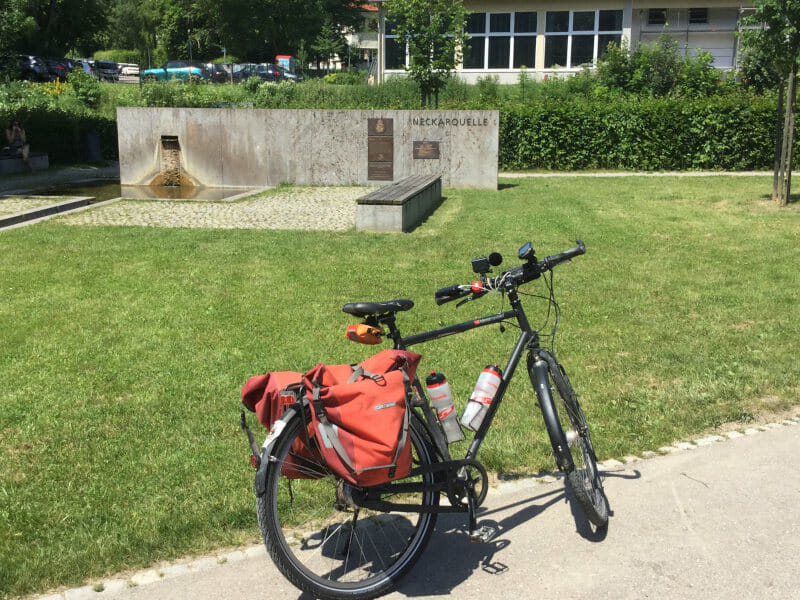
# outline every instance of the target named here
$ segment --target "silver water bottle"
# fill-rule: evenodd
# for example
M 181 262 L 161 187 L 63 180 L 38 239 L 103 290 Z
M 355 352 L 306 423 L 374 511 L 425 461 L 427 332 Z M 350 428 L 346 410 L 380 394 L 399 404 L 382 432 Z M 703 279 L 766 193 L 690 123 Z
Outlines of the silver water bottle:
M 473 392 L 462 416 L 461 424 L 470 430 L 477 431 L 483 421 L 489 407 L 495 396 L 502 377 L 502 370 L 495 364 L 486 366 L 482 372 L 477 381 Z
M 464 439 L 464 435 L 458 422 L 458 416 L 455 409 L 453 397 L 448 383 L 444 375 L 433 370 L 426 379 L 426 387 L 433 407 L 436 413 L 445 435 L 448 443 L 452 443 Z

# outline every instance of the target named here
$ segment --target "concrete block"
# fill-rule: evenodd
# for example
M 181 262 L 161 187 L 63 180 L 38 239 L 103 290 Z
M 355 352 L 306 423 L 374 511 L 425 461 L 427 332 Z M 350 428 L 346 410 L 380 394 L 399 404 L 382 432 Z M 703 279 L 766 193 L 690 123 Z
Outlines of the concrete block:
M 0 174 L 9 174 L 14 173 L 27 172 L 28 170 L 22 159 L 12 156 L 4 155 L 0 157 Z M 29 162 L 33 171 L 45 170 L 49 168 L 49 157 L 47 153 L 35 152 L 31 152 L 29 156 Z
M 164 138 L 177 138 L 182 173 L 197 184 L 212 187 L 268 187 L 286 183 L 305 185 L 384 185 L 414 175 L 438 175 L 446 187 L 497 189 L 499 134 L 499 111 L 454 111 L 268 110 L 119 107 L 117 111 L 120 175 L 122 185 L 148 185 L 160 172 Z M 389 156 L 380 157 L 390 180 L 371 180 L 369 148 L 369 122 L 377 120 L 392 124 Z M 421 154 L 420 147 L 429 149 Z
M 413 230 L 438 207 L 441 201 L 441 177 L 417 175 L 405 178 L 393 184 L 374 191 L 357 200 L 356 231 L 391 232 L 407 232 Z

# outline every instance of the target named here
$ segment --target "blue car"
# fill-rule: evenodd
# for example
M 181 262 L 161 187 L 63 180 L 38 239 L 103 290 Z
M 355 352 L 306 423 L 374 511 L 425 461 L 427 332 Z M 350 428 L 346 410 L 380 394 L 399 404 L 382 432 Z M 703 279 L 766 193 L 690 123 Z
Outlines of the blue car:
M 167 81 L 171 80 L 180 81 L 196 81 L 209 79 L 210 75 L 210 70 L 208 66 L 198 61 L 188 60 L 173 60 L 158 68 L 147 69 L 141 73 L 140 77 L 142 81 Z

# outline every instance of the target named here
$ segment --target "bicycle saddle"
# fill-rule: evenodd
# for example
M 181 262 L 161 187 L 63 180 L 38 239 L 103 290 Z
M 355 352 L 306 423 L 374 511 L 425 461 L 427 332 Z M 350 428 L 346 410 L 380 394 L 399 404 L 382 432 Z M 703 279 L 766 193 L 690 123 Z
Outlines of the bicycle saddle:
M 414 301 L 407 299 L 396 299 L 384 302 L 361 302 L 347 303 L 342 307 L 343 312 L 362 318 L 370 316 L 380 315 L 394 312 L 410 310 L 414 305 Z

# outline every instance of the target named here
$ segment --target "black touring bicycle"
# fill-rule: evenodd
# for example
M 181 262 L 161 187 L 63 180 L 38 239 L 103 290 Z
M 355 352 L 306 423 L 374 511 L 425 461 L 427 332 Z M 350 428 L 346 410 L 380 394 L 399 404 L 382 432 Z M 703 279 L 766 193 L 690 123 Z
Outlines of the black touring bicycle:
M 549 438 L 556 463 L 584 514 L 597 528 L 607 525 L 609 510 L 586 420 L 567 375 L 551 351 L 540 346 L 540 332 L 532 329 L 522 305 L 520 287 L 541 277 L 547 282 L 549 305 L 556 313 L 552 336 L 558 323 L 558 309 L 553 292 L 552 268 L 586 252 L 580 239 L 575 248 L 538 261 L 529 242 L 517 254 L 522 263 L 491 278 L 492 267 L 500 266 L 503 257 L 496 253 L 472 260 L 473 270 L 481 280 L 439 289 L 434 296 L 437 304 L 478 299 L 491 291 L 506 295 L 511 309 L 492 315 L 404 337 L 397 328 L 397 315 L 414 307 L 412 300 L 400 299 L 383 302 L 359 302 L 344 304 L 343 311 L 362 320 L 367 327 L 380 331 L 402 350 L 422 343 L 493 324 L 515 323 L 521 332 L 500 377 L 495 394 L 463 458 L 451 458 L 444 431 L 418 377 L 414 379 L 415 398 L 409 430 L 413 467 L 408 477 L 372 487 L 357 487 L 335 476 L 322 460 L 296 455 L 296 447 L 307 437 L 307 415 L 297 406 L 289 408 L 277 422 L 261 451 L 255 486 L 259 523 L 267 549 L 276 566 L 295 586 L 319 599 L 366 599 L 387 593 L 398 579 L 409 570 L 422 553 L 440 513 L 466 513 L 472 541 L 488 541 L 494 531 L 476 524 L 476 510 L 486 498 L 488 486 L 487 472 L 476 456 L 502 403 L 503 395 L 523 356 Z M 310 477 L 289 479 L 281 474 L 284 463 L 304 470 Z

